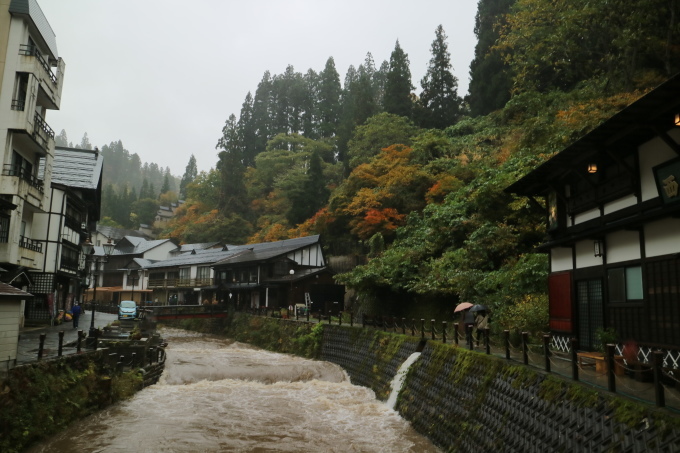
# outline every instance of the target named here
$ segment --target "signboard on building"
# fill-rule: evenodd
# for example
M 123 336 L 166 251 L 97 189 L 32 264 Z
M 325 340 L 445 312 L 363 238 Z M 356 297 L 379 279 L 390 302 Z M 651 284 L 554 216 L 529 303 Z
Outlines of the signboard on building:
M 680 202 L 680 192 L 679 188 L 680 184 L 680 158 L 678 158 L 664 163 L 655 167 L 653 169 L 659 194 L 665 204 Z

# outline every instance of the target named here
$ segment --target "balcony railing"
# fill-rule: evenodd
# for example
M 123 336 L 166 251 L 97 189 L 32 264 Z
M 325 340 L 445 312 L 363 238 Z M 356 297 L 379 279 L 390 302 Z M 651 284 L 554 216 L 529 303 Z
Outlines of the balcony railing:
M 20 236 L 20 238 L 19 247 L 23 248 L 37 252 L 42 253 L 42 243 L 33 239 L 22 236 Z
M 44 181 L 39 179 L 34 175 L 30 173 L 25 169 L 18 165 L 10 164 L 6 164 L 3 169 L 2 176 L 13 176 L 18 177 L 23 180 L 29 183 L 33 187 L 37 189 L 42 193 L 44 192 Z
M 15 99 L 13 101 L 12 99 L 11 109 L 17 111 L 24 111 L 25 107 L 25 100 Z
M 25 44 L 20 45 L 19 54 L 26 56 L 32 56 L 36 57 L 39 62 L 48 75 L 53 84 L 57 85 L 57 78 L 51 69 L 49 65 L 36 46 Z
M 186 279 L 182 278 L 171 278 L 167 279 L 149 279 L 148 284 L 148 288 L 196 288 L 210 286 L 213 284 L 214 279 L 210 278 L 190 278 Z
M 48 136 L 53 139 L 54 139 L 55 135 L 54 131 L 52 130 L 42 117 L 43 116 L 39 115 L 36 111 L 34 118 L 35 122 L 35 128 L 33 129 L 38 129 L 43 132 Z

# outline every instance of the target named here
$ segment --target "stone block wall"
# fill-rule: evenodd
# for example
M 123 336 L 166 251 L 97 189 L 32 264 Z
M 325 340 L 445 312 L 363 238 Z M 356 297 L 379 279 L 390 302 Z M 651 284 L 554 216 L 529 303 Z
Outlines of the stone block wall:
M 410 368 L 396 408 L 415 429 L 445 451 L 468 452 L 492 451 L 513 452 L 560 452 L 591 451 L 631 452 L 680 452 L 680 418 L 671 412 L 631 401 L 519 365 L 513 365 L 502 359 L 435 342 L 427 341 L 420 357 Z M 379 399 L 386 400 L 390 394 L 389 384 L 399 367 L 419 345 L 419 339 L 376 331 L 325 326 L 321 358 L 341 365 L 349 374 L 353 383 L 372 388 Z

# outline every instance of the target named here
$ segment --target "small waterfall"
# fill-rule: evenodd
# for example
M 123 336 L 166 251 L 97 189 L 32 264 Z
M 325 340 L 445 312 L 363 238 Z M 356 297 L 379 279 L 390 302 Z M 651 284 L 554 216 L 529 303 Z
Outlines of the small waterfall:
M 409 357 L 400 367 L 393 379 L 390 385 L 392 390 L 386 404 L 389 408 L 394 410 L 395 408 L 398 395 L 402 387 L 407 373 L 411 365 L 418 359 L 422 352 L 415 352 L 409 356 Z

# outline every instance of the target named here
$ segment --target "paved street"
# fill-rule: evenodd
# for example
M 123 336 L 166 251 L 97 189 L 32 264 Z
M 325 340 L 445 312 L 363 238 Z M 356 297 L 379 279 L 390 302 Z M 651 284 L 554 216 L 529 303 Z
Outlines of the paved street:
M 46 334 L 43 353 L 43 358 L 56 357 L 58 353 L 59 335 L 60 330 L 64 332 L 63 349 L 63 355 L 72 354 L 76 352 L 77 333 L 81 329 L 86 335 L 89 331 L 91 320 L 91 312 L 88 311 L 80 317 L 78 329 L 74 329 L 72 322 L 67 322 L 57 326 L 31 327 L 21 328 L 18 348 L 17 361 L 17 365 L 37 360 L 39 345 L 39 340 L 42 333 Z M 117 315 L 113 314 L 95 312 L 95 327 L 99 328 L 103 327 L 117 319 Z M 9 367 L 14 366 L 11 363 Z

